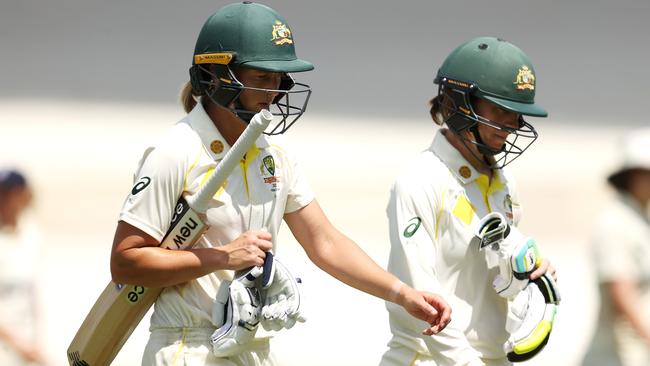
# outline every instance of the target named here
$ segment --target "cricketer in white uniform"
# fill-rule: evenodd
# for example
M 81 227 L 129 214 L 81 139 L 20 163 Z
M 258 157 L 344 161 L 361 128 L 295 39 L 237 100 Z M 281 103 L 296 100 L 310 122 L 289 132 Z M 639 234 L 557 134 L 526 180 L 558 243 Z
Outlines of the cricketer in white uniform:
M 590 345 L 583 361 L 584 366 L 638 366 L 650 364 L 650 221 L 648 207 L 650 180 L 650 129 L 634 131 L 625 138 L 621 148 L 623 159 L 619 169 L 610 175 L 609 181 L 618 191 L 616 197 L 602 213 L 595 224 L 591 245 L 599 287 L 600 306 L 595 331 Z M 615 294 L 610 290 L 612 285 L 617 282 L 630 283 L 634 289 L 632 294 Z M 636 180 L 636 187 L 645 186 L 644 193 L 630 192 L 630 179 Z M 635 177 L 629 173 L 635 169 L 639 175 Z M 624 297 L 615 301 L 614 296 Z M 629 308 L 621 311 L 620 307 Z M 631 319 L 638 324 L 633 325 Z
M 188 116 L 175 125 L 154 147 L 147 149 L 136 173 L 136 181 L 145 183 L 136 186 L 126 201 L 119 219 L 139 228 L 160 242 L 168 228 L 177 198 L 183 193 L 194 194 L 214 171 L 215 166 L 230 148 L 199 102 Z M 224 188 L 214 196 L 207 213 L 208 222 L 211 227 L 194 248 L 221 246 L 234 240 L 246 230 L 266 228 L 275 238 L 284 215 L 303 207 L 313 200 L 314 195 L 299 170 L 295 161 L 283 147 L 280 136 L 270 137 L 262 134 L 240 164 L 228 178 Z M 223 279 L 232 280 L 232 270 L 215 272 L 192 281 L 165 289 L 156 302 L 151 322 L 152 340 L 170 337 L 169 333 L 182 332 L 183 343 L 170 347 L 170 352 L 178 352 L 180 347 L 192 348 L 194 338 L 198 341 L 197 346 L 206 342 L 214 330 L 212 311 L 216 291 Z M 251 348 L 269 349 L 265 335 L 258 344 L 251 344 Z M 153 342 L 150 347 L 159 346 Z
M 446 139 L 443 133 L 453 133 L 448 130 L 438 130 L 431 147 L 417 157 L 397 179 L 392 189 L 388 209 L 390 225 L 391 252 L 388 269 L 412 287 L 438 293 L 444 293 L 453 310 L 453 319 L 445 331 L 434 337 L 420 337 L 418 329 L 422 326 L 397 307 L 387 303 L 393 336 L 390 345 L 394 362 L 385 364 L 408 365 L 404 360 L 434 360 L 432 364 L 447 365 L 477 364 L 471 361 L 481 358 L 485 361 L 505 358 L 502 345 L 508 337 L 504 327 L 507 307 L 506 300 L 498 296 L 487 279 L 494 278 L 498 269 L 488 269 L 484 255 L 472 241 L 480 218 L 491 212 L 501 212 L 515 226 L 521 215 L 521 208 L 514 191 L 514 182 L 506 169 L 496 170 L 492 180 L 476 171 Z
M 510 335 L 505 326 L 509 301 L 497 294 L 491 283 L 498 273 L 498 266 L 488 266 L 485 255 L 475 238 L 480 220 L 489 213 L 501 213 L 511 227 L 517 226 L 522 213 L 513 178 L 504 166 L 522 153 L 537 136 L 535 130 L 520 115 L 546 116 L 546 112 L 533 102 L 534 78 L 530 61 L 516 46 L 496 38 L 481 37 L 466 42 L 450 54 L 438 72 L 436 83 L 440 84 L 439 94 L 432 102 L 432 116 L 437 124 L 448 126 L 438 129 L 430 147 L 412 160 L 396 180 L 392 188 L 387 209 L 391 246 L 388 269 L 404 282 L 414 288 L 443 294 L 453 309 L 453 319 L 443 332 L 432 336 L 422 335 L 419 331 L 421 324 L 393 304 L 387 303 L 392 336 L 381 362 L 381 366 L 414 365 L 510 365 L 503 347 Z M 513 135 L 523 141 L 529 145 L 518 145 L 510 140 Z M 530 70 L 527 81 L 517 75 Z M 491 146 L 496 141 L 504 147 Z

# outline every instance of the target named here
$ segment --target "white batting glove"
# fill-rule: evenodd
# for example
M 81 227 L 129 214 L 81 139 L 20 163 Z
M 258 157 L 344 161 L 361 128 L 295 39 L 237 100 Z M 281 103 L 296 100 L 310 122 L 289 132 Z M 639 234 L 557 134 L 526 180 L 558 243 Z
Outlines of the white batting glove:
M 255 285 L 255 281 L 261 274 L 261 270 L 258 266 L 232 281 L 224 281 L 219 288 L 213 310 L 213 323 L 219 328 L 210 336 L 215 357 L 228 357 L 240 353 L 246 349 L 247 343 L 253 339 L 258 327 L 261 308 L 261 297 L 258 289 Z
M 305 322 L 305 318 L 300 312 L 300 295 L 298 285 L 300 279 L 293 277 L 286 267 L 280 262 L 277 259 L 273 258 L 271 269 L 270 281 L 264 284 L 264 304 L 262 308 L 260 321 L 264 329 L 276 331 L 283 329 L 289 329 L 293 327 L 296 322 Z
M 511 300 L 521 292 L 528 284 L 530 275 L 541 262 L 539 251 L 534 239 L 525 237 L 514 227 L 510 227 L 504 217 L 499 213 L 490 213 L 480 221 L 477 236 L 480 241 L 480 249 L 486 248 L 486 257 L 489 265 L 498 264 L 499 268 L 499 273 L 493 281 L 493 287 L 500 296 Z
M 493 282 L 494 289 L 501 296 L 510 300 L 506 323 L 506 330 L 511 334 L 503 346 L 509 362 L 519 362 L 529 360 L 540 352 L 548 342 L 560 300 L 559 290 L 552 277 L 547 273 L 530 282 L 529 276 L 539 265 L 541 261 L 538 248 L 534 240 L 530 238 L 526 238 L 515 228 L 508 225 L 504 217 L 498 213 L 487 214 L 480 222 L 477 237 L 480 241 L 480 249 L 486 248 L 486 257 L 489 267 L 498 263 L 499 271 Z

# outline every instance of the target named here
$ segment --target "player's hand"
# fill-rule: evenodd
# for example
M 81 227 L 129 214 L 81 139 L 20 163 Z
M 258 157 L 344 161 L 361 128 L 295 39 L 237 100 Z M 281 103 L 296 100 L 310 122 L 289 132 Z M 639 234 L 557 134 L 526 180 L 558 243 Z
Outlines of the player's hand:
M 548 272 L 556 283 L 558 280 L 557 281 L 556 269 L 553 267 L 548 259 L 542 259 L 540 266 L 532 272 L 530 276 L 530 280 L 534 280 L 542 276 L 543 274 Z
M 445 328 L 451 320 L 451 308 L 441 296 L 426 292 L 417 291 L 404 285 L 405 290 L 400 305 L 404 307 L 407 312 L 413 316 L 430 324 L 431 326 L 423 330 L 421 334 L 428 335 L 437 334 Z
M 224 269 L 238 270 L 255 266 L 262 266 L 266 256 L 266 252 L 272 250 L 272 236 L 269 232 L 261 230 L 249 230 L 230 243 L 214 249 L 221 252 L 224 256 Z

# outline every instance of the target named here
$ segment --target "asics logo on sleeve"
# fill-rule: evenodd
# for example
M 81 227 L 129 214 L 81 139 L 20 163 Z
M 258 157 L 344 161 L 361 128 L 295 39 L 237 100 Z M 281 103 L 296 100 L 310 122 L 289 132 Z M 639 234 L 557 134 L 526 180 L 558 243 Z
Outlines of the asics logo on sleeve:
M 420 226 L 422 220 L 418 217 L 413 217 L 413 218 L 409 220 L 409 224 L 405 229 L 403 233 L 404 237 L 409 238 L 413 236 Z
M 140 178 L 139 180 L 134 186 L 131 192 L 132 196 L 137 194 L 143 190 L 150 184 L 151 180 L 151 178 L 145 176 L 145 177 Z

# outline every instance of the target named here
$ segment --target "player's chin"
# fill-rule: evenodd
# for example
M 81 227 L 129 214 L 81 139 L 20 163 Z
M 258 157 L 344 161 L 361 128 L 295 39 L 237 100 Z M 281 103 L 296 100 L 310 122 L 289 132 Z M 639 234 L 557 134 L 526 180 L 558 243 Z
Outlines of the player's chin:
M 506 142 L 506 139 L 505 139 L 496 138 L 491 141 L 487 145 L 490 149 L 496 152 L 497 152 L 501 151 L 504 147 Z
M 257 113 L 264 109 L 268 110 L 270 108 L 270 104 L 268 103 L 259 103 L 256 105 L 256 109 L 255 112 Z

